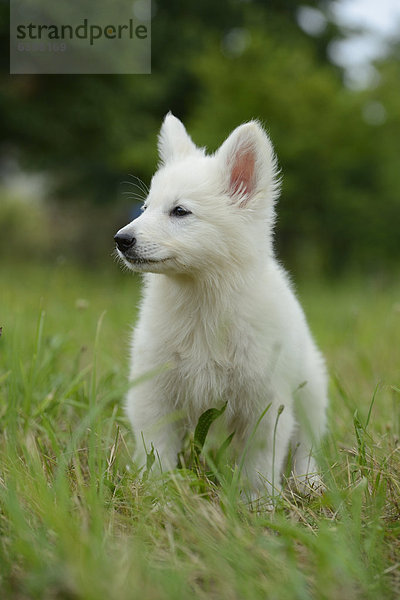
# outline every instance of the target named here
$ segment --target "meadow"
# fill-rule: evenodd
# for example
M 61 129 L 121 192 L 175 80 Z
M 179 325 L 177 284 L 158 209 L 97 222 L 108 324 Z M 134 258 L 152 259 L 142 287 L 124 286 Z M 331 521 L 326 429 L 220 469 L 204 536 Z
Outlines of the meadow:
M 140 294 L 139 279 L 110 264 L 110 269 L 79 269 L 65 262 L 43 267 L 20 263 L 0 266 L 0 521 L 0 597 L 5 599 L 124 600 L 139 598 L 161 600 L 185 598 L 237 600 L 392 599 L 400 597 L 400 287 L 383 278 L 338 281 L 298 280 L 298 293 L 319 344 L 326 357 L 330 376 L 330 429 L 319 461 L 327 489 L 323 496 L 300 497 L 286 488 L 273 513 L 261 506 L 253 511 L 241 498 L 234 465 L 224 469 L 217 481 L 200 465 L 155 476 L 142 471 L 130 460 L 134 443 L 123 410 L 123 398 L 127 388 L 128 344 Z

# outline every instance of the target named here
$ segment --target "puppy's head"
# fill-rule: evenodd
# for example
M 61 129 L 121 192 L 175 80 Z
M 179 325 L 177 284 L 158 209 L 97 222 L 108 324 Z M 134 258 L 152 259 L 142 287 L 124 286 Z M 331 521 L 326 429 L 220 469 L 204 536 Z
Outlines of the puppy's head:
M 270 140 L 258 122 L 253 121 L 236 128 L 214 155 L 207 156 L 203 149 L 196 147 L 180 121 L 169 112 L 164 121 L 159 136 L 160 167 L 153 177 L 149 193 L 143 207 L 142 215 L 117 232 L 115 238 L 118 254 L 131 270 L 161 273 L 188 273 L 213 272 L 232 267 L 239 268 L 264 252 L 272 239 L 273 206 L 278 190 L 276 178 L 276 162 Z

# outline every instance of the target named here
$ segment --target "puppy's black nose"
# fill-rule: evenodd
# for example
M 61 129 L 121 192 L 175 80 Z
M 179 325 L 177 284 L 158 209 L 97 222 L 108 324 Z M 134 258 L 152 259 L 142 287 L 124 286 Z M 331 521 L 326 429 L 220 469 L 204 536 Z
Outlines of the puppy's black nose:
M 114 237 L 114 239 L 117 245 L 118 249 L 124 252 L 131 248 L 132 247 L 136 244 L 136 238 L 130 235 L 131 234 L 121 233 L 117 233 Z

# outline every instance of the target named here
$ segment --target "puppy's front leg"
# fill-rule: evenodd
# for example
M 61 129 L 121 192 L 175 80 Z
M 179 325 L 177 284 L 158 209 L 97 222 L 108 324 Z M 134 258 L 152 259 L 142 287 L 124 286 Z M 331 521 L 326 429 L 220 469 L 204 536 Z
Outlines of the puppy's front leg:
M 294 419 L 291 407 L 288 403 L 282 410 L 279 405 L 274 403 L 256 430 L 245 444 L 243 455 L 244 495 L 253 501 L 265 496 L 273 497 L 280 494 L 282 472 L 294 426 Z
M 155 458 L 154 468 L 160 467 L 163 472 L 177 466 L 177 456 L 182 444 L 182 430 L 172 411 L 168 410 L 169 403 L 155 400 L 161 399 L 160 390 L 155 390 L 151 382 L 145 382 L 133 388 L 128 394 L 126 408 L 135 435 L 136 445 L 134 459 L 138 466 L 146 465 L 146 455 L 154 446 Z

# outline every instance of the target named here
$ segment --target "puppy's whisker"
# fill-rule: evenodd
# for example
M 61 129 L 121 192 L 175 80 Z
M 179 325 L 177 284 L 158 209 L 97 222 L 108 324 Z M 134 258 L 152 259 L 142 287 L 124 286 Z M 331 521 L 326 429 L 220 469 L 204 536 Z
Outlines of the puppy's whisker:
M 131 174 L 129 174 L 129 177 L 136 180 L 136 185 L 141 188 L 146 195 L 148 194 L 149 190 L 148 186 L 138 177 Z M 128 182 L 132 184 L 135 182 Z

